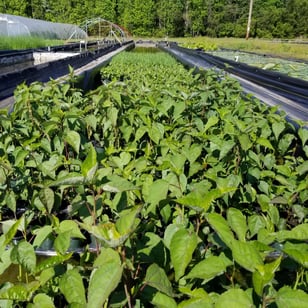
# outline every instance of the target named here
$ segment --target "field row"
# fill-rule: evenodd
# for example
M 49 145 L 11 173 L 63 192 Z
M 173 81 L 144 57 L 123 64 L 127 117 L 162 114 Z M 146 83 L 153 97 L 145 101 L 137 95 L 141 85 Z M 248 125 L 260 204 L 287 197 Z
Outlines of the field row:
M 26 304 L 31 307 L 147 307 L 151 304 L 158 307 L 247 307 L 276 305 L 282 307 L 304 307 L 307 302 L 307 256 L 308 224 L 307 219 L 308 183 L 308 132 L 299 122 L 297 129 L 273 108 L 268 108 L 257 100 L 243 94 L 240 85 L 233 79 L 213 71 L 197 74 L 186 69 L 165 53 L 121 52 L 101 72 L 102 85 L 87 94 L 75 87 L 73 71 L 69 83 L 50 82 L 19 86 L 15 93 L 16 101 L 12 113 L 0 110 L 0 209 L 2 232 L 0 239 L 0 277 L 15 267 L 19 268 L 17 277 L 4 280 L 0 287 L 0 299 L 6 307 Z M 35 254 L 49 242 L 55 255 L 42 260 Z M 77 239 L 81 246 L 77 256 L 71 249 L 71 243 Z

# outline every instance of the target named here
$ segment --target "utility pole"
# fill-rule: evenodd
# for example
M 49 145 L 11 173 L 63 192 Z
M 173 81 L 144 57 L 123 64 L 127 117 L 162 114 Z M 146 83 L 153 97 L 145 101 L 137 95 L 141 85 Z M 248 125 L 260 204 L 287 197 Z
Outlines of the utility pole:
M 248 40 L 250 31 L 251 23 L 252 12 L 253 6 L 253 0 L 250 0 L 249 13 L 247 27 L 246 36 L 246 40 Z

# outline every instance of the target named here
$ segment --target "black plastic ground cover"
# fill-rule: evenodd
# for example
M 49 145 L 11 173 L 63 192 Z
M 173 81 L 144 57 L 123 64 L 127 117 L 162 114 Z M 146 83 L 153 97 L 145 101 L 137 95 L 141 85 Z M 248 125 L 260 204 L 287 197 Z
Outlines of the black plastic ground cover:
M 199 58 L 207 62 L 216 67 L 243 78 L 270 90 L 282 96 L 297 102 L 308 107 L 308 82 L 303 80 L 287 76 L 287 75 L 276 72 L 264 70 L 241 63 L 215 56 L 196 50 L 180 47 L 176 44 L 171 44 L 170 48 L 177 50 L 185 54 Z
M 63 59 L 41 64 L 18 72 L 10 73 L 9 74 L 0 76 L 0 101 L 5 99 L 13 95 L 14 91 L 18 85 L 24 83 L 29 84 L 35 81 L 46 82 L 51 79 L 55 79 L 68 74 L 69 72 L 69 65 L 75 70 L 91 62 L 96 59 L 109 53 L 117 49 L 123 45 L 130 43 L 128 42 L 122 45 L 116 44 L 97 50 L 89 52 L 82 53 L 74 56 Z
M 63 45 L 52 46 L 41 48 L 36 49 L 33 51 L 49 51 L 53 52 L 66 51 L 74 51 L 79 50 L 80 46 L 81 45 L 84 49 L 84 43 L 78 42 L 74 42 L 76 43 L 71 43 Z M 97 41 L 88 41 L 87 43 L 87 47 L 90 47 L 97 46 Z
M 32 49 L 27 49 L 25 50 L 0 50 L 0 63 L 1 61 L 1 57 L 12 57 L 22 55 L 26 55 L 34 53 Z

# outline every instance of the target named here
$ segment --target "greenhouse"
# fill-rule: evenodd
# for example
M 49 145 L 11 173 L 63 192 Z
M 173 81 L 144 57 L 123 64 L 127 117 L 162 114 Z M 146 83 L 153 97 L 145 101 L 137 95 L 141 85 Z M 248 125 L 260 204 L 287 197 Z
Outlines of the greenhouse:
M 42 37 L 48 39 L 60 39 L 65 40 L 73 38 L 78 39 L 83 39 L 87 37 L 87 33 L 77 26 L 72 24 L 57 23 L 34 19 L 18 16 L 6 14 L 0 14 L 0 36 L 31 36 Z

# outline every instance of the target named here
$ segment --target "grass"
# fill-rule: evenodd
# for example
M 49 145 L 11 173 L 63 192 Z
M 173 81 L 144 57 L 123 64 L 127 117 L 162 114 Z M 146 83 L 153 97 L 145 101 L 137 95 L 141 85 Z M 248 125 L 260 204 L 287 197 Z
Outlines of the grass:
M 277 40 L 273 40 L 251 39 L 247 40 L 238 38 L 218 38 L 198 37 L 193 38 L 177 38 L 173 40 L 182 43 L 205 43 L 211 45 L 217 45 L 218 47 L 225 48 L 240 50 L 245 51 L 249 51 L 264 54 L 270 54 L 276 56 L 282 56 L 280 57 L 308 60 L 308 44 L 298 44 L 290 42 L 286 42 Z
M 16 50 L 23 49 L 38 48 L 50 46 L 61 45 L 63 44 L 63 41 L 59 40 L 53 40 L 36 37 L 21 36 L 9 37 L 4 36 L 0 36 L 0 50 Z

